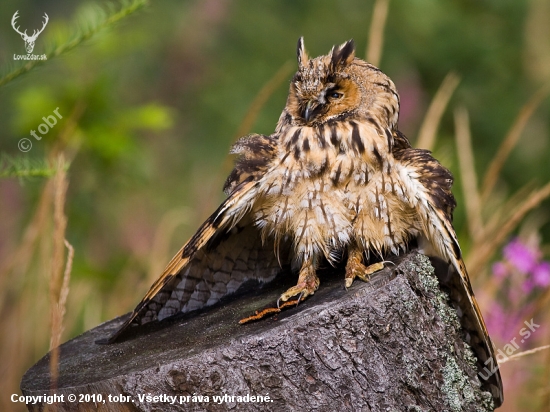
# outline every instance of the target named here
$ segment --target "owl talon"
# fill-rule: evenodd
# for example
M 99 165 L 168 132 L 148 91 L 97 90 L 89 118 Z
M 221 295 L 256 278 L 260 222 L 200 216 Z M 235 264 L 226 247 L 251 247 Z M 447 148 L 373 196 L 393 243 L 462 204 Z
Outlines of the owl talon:
M 388 263 L 395 264 L 390 261 L 385 261 L 379 262 L 372 264 L 367 267 L 362 262 L 362 252 L 356 249 L 352 249 L 349 253 L 348 261 L 346 266 L 345 283 L 345 287 L 350 288 L 355 278 L 358 278 L 366 282 L 370 281 L 370 275 L 384 268 L 384 264 Z
M 346 268 L 345 283 L 345 287 L 347 288 L 351 287 L 354 279 L 358 278 L 366 282 L 370 281 L 370 275 L 378 271 L 383 269 L 386 262 L 379 262 L 369 265 L 368 267 L 360 263 L 348 264 Z
M 279 297 L 278 302 L 278 308 L 279 306 L 279 301 L 286 302 L 292 297 L 299 295 L 297 300 L 299 304 L 299 302 L 315 292 L 318 287 L 318 281 L 316 285 L 309 285 L 304 282 L 300 282 L 295 286 L 290 288 Z
M 302 300 L 311 295 L 316 291 L 319 286 L 319 279 L 316 274 L 315 269 L 312 263 L 307 262 L 303 265 L 299 275 L 298 283 L 294 286 L 290 288 L 279 297 L 278 302 L 278 307 L 280 301 L 284 302 L 288 301 L 292 297 L 298 295 L 297 304 Z

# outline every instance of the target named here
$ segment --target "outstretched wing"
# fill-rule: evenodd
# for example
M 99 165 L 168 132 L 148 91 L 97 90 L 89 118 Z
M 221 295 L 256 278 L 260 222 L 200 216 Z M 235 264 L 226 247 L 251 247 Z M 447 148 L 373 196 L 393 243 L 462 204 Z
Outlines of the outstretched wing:
M 235 169 L 226 183 L 226 187 L 230 192 L 229 196 L 220 206 L 201 226 L 194 236 L 189 240 L 169 263 L 164 271 L 137 306 L 128 320 L 108 339 L 108 343 L 113 342 L 132 325 L 141 325 L 156 320 L 160 320 L 181 312 L 188 312 L 217 303 L 224 297 L 236 292 L 243 284 L 250 280 L 269 283 L 281 270 L 281 265 L 285 260 L 285 249 L 275 251 L 273 243 L 268 240 L 262 241 L 260 232 L 255 226 L 250 211 L 253 205 L 258 199 L 258 180 L 265 173 L 274 154 L 274 150 L 270 145 L 275 143 L 275 139 L 267 136 L 255 135 L 240 140 L 231 152 L 242 154 L 237 161 Z M 260 145 L 263 150 L 256 150 Z
M 444 281 L 451 292 L 451 299 L 460 309 L 459 314 L 462 326 L 466 332 L 467 343 L 472 347 L 478 359 L 478 367 L 482 380 L 482 385 L 491 391 L 497 408 L 503 401 L 503 389 L 493 345 L 471 286 L 468 274 L 462 258 L 460 247 L 452 223 L 452 214 L 456 203 L 451 191 L 453 180 L 451 173 L 432 157 L 428 150 L 410 149 L 397 150 L 395 154 L 402 167 L 400 171 L 403 180 L 409 189 L 410 199 L 421 218 L 424 234 L 429 244 L 420 246 L 428 249 L 428 254 L 434 254 L 452 265 L 454 269 Z

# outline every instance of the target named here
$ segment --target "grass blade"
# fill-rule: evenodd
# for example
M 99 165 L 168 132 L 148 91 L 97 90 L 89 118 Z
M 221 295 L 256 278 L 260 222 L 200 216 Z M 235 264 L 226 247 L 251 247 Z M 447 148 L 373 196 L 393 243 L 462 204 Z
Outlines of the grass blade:
M 432 150 L 435 143 L 437 133 L 441 119 L 454 92 L 460 82 L 460 78 L 455 72 L 449 72 L 444 79 L 429 106 L 418 134 L 416 147 L 429 150 Z
M 528 121 L 541 103 L 550 93 L 550 83 L 538 91 L 522 108 L 492 161 L 485 175 L 482 187 L 482 198 L 486 199 L 492 191 L 504 164 L 510 153 L 517 143 Z
M 89 27 L 83 29 L 79 29 L 77 33 L 68 41 L 46 52 L 47 60 L 32 60 L 11 71 L 0 78 L 0 87 L 4 86 L 14 80 L 18 77 L 47 62 L 54 58 L 66 53 L 75 48 L 85 41 L 89 39 L 102 30 L 115 24 L 122 19 L 134 13 L 148 4 L 148 0 L 135 0 L 130 3 L 125 5 L 117 12 L 105 18 L 100 19 L 96 22 L 91 23 Z
M 372 20 L 370 26 L 368 43 L 365 55 L 367 61 L 375 66 L 379 66 L 381 58 L 384 40 L 384 33 L 389 7 L 389 0 L 376 0 L 373 10 Z
M 250 106 L 236 133 L 234 140 L 249 133 L 257 118 L 261 110 L 268 100 L 269 98 L 288 77 L 292 72 L 294 68 L 294 63 L 291 61 L 287 61 L 281 67 L 273 76 L 272 78 L 267 81 L 257 94 Z
M 481 204 L 477 184 L 477 178 L 475 170 L 474 157 L 472 148 L 468 113 L 466 108 L 460 107 L 454 111 L 455 122 L 456 138 L 460 171 L 465 202 L 469 231 L 475 241 L 477 241 L 483 236 L 483 224 L 481 214 Z

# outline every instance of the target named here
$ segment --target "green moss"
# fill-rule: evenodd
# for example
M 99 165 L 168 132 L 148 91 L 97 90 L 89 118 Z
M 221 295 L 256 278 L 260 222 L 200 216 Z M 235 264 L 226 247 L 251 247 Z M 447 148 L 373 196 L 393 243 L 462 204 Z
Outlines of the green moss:
M 464 363 L 470 366 L 473 370 L 477 370 L 476 359 L 469 345 L 464 342 L 464 350 L 456 355 L 454 345 L 450 345 L 445 355 L 445 365 L 442 370 L 443 378 L 443 391 L 447 398 L 450 411 L 476 410 L 482 412 L 494 410 L 492 397 L 488 392 L 480 392 L 479 388 L 459 366 L 455 357 L 460 355 Z M 426 294 L 433 296 L 434 305 L 438 316 L 445 325 L 450 335 L 459 331 L 461 327 L 456 311 L 448 305 L 448 296 L 440 290 L 435 271 L 429 259 L 423 255 L 417 255 L 411 267 L 418 276 L 419 285 Z
M 434 301 L 437 313 L 442 321 L 448 326 L 458 329 L 460 329 L 460 323 L 456 312 L 448 304 L 448 298 L 446 294 L 440 290 L 438 280 L 435 274 L 435 270 L 431 264 L 429 258 L 424 255 L 418 254 L 415 259 L 416 263 L 411 263 L 410 265 L 417 275 L 424 292 L 428 294 L 433 294 L 435 298 Z
M 442 371 L 444 379 L 443 390 L 447 397 L 449 406 L 453 412 L 459 412 L 463 410 L 462 408 L 463 402 L 461 394 L 469 383 L 462 371 L 458 366 L 454 358 L 448 356 L 446 364 Z
M 424 412 L 426 411 L 418 406 L 414 405 L 413 406 L 409 406 L 408 412 Z
M 448 356 L 446 363 L 442 371 L 444 380 L 442 391 L 446 394 L 450 410 L 454 412 L 459 412 L 465 410 L 464 406 L 475 407 L 475 410 L 480 412 L 493 411 L 494 409 L 492 398 L 488 393 L 483 392 L 480 396 L 476 396 L 476 392 L 472 386 L 469 378 L 463 372 L 458 365 L 453 357 Z

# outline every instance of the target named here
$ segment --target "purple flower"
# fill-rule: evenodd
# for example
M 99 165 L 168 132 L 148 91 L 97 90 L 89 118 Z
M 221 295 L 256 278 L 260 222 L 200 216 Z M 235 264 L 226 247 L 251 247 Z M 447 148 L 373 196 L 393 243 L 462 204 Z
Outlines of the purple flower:
M 511 241 L 504 249 L 503 253 L 506 259 L 521 272 L 525 274 L 529 273 L 537 265 L 537 261 L 539 257 L 537 251 L 532 249 L 528 247 L 517 238 Z
M 536 285 L 536 282 L 531 279 L 527 279 L 522 283 L 521 287 L 524 294 L 528 294 L 532 292 Z
M 532 271 L 533 279 L 534 284 L 541 287 L 546 287 L 550 285 L 550 262 L 546 261 L 543 261 L 536 266 Z
M 492 267 L 493 274 L 498 278 L 501 279 L 505 278 L 508 274 L 509 272 L 507 266 L 504 262 L 500 261 L 499 262 L 495 262 Z
M 507 337 L 505 335 L 507 320 L 507 315 L 504 311 L 501 305 L 494 301 L 491 306 L 489 311 L 486 313 L 485 320 L 488 330 L 491 335 L 496 335 L 504 341 Z

